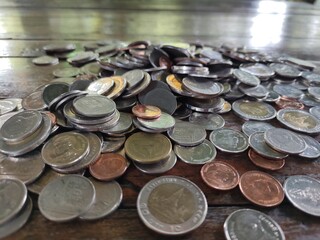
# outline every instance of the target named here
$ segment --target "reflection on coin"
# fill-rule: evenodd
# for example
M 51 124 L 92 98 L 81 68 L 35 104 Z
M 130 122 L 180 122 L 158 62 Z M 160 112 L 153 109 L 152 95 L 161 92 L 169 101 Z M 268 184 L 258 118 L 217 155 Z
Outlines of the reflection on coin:
M 137 201 L 137 207 L 139 216 L 145 225 L 149 228 L 159 233 L 167 235 L 178 235 L 187 233 L 199 227 L 205 219 L 207 212 L 207 202 L 204 194 L 195 184 L 185 178 L 174 176 L 162 176 L 164 177 L 159 177 L 152 180 L 145 185 L 140 192 Z
M 59 222 L 71 220 L 78 217 L 86 212 L 90 208 L 94 201 L 95 195 L 95 190 L 93 184 L 86 178 L 82 176 L 78 175 L 67 175 L 56 179 L 51 182 L 41 191 L 39 195 L 38 202 L 39 209 L 43 216 L 50 220 Z
M 105 94 L 109 94 L 108 93 L 113 86 L 114 86 L 114 82 L 113 78 L 109 77 L 105 78 L 102 78 L 92 82 L 91 83 L 87 88 L 87 91 L 94 93 L 101 94 L 101 95 Z
M 320 210 L 319 208 L 320 200 L 319 196 L 320 182 L 312 177 L 300 175 L 292 176 L 287 178 L 284 184 L 284 189 L 286 196 L 293 205 L 297 208 L 304 212 L 314 216 L 320 216 Z
M 1 99 L 3 100 L 0 100 L 0 115 L 2 115 L 6 113 L 8 113 L 16 109 L 17 108 L 17 104 L 16 102 L 5 99 Z
M 239 116 L 245 119 L 255 120 L 262 121 L 269 120 L 275 117 L 276 115 L 276 110 L 270 105 L 266 103 L 254 101 L 242 100 L 237 100 L 232 104 L 232 108 L 235 113 Z
M 195 124 L 199 125 L 203 127 L 207 130 L 214 130 L 222 128 L 225 124 L 225 120 L 220 115 L 212 113 L 203 113 L 193 112 L 189 117 L 189 122 Z
M 272 218 L 265 214 L 259 211 L 251 209 L 242 209 L 232 212 L 225 221 L 224 226 L 224 230 L 225 236 L 227 240 L 256 240 L 260 239 L 277 240 L 285 240 L 285 236 L 281 228 Z
M 299 154 L 299 156 L 307 158 L 316 158 L 320 156 L 320 144 L 317 140 L 312 137 L 306 135 L 302 135 L 301 133 L 300 138 L 301 136 L 304 140 L 306 144 L 306 148 L 303 152 Z
M 269 129 L 274 128 L 270 123 L 257 121 L 246 121 L 242 126 L 242 132 L 244 132 L 248 137 L 252 134 L 256 132 L 264 132 Z
M 284 167 L 285 163 L 285 159 L 277 159 L 275 160 L 266 158 L 262 156 L 257 153 L 252 149 L 249 149 L 248 154 L 249 158 L 253 164 L 264 169 L 271 170 L 278 170 Z
M 245 173 L 240 177 L 239 187 L 242 193 L 248 200 L 257 205 L 265 207 L 271 207 L 279 205 L 284 199 L 284 194 L 281 183 L 276 179 L 270 175 L 266 173 L 258 171 L 249 171 Z
M 239 174 L 235 168 L 228 164 L 224 162 L 220 161 L 213 161 L 215 162 L 206 163 L 201 169 L 201 176 L 204 182 L 210 187 L 220 190 L 229 190 L 234 188 L 238 185 L 239 181 Z

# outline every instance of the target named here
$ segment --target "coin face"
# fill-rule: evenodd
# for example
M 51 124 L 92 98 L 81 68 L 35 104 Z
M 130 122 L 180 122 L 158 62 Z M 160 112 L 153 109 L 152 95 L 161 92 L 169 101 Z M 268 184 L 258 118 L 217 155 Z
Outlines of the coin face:
M 95 81 L 91 82 L 87 88 L 87 91 L 98 94 L 105 95 L 103 94 L 108 94 L 111 89 L 114 85 L 114 81 L 113 78 L 109 77 L 105 78 L 102 78 Z
M 264 132 L 269 129 L 274 128 L 270 123 L 257 121 L 246 121 L 242 126 L 242 132 L 244 132 L 248 137 L 252 134 L 256 132 Z
M 254 75 L 250 73 L 243 71 L 239 69 L 235 69 L 233 72 L 233 75 L 241 82 L 247 85 L 252 86 L 258 86 L 260 83 L 260 79 Z
M 60 96 L 60 95 L 69 91 L 69 84 L 57 82 L 53 82 L 55 83 L 51 83 L 45 86 L 43 90 L 42 95 L 43 100 L 48 107 L 50 103 L 50 102 L 54 100 L 56 98 Z
M 193 112 L 189 117 L 189 122 L 195 124 L 199 125 L 203 127 L 207 130 L 214 130 L 222 128 L 225 124 L 225 121 L 222 116 L 212 113 L 203 113 Z
M 286 84 L 278 84 L 280 85 L 275 85 L 273 88 L 273 90 L 279 94 L 284 97 L 298 99 L 304 94 L 302 91 L 290 85 Z
M 4 115 L 2 114 L 8 113 L 12 111 L 17 108 L 17 103 L 13 101 L 4 99 L 3 99 L 1 100 L 0 101 L 0 115 Z
M 239 116 L 245 119 L 262 121 L 269 120 L 275 117 L 277 112 L 276 111 L 272 106 L 266 103 L 254 101 L 242 100 L 237 100 L 232 104 L 232 108 L 235 113 Z
M 319 204 L 320 200 L 319 196 L 320 182 L 312 177 L 300 175 L 292 176 L 287 178 L 284 184 L 284 189 L 286 196 L 293 205 L 297 208 L 304 212 L 314 216 L 320 216 Z
M 248 156 L 252 163 L 261 168 L 269 170 L 278 170 L 284 167 L 285 163 L 285 159 L 277 159 L 275 160 L 267 158 L 264 157 L 255 152 L 253 149 L 249 149 L 248 154 Z
M 175 125 L 176 122 L 174 118 L 170 115 L 164 112 L 163 111 L 159 118 L 150 120 L 141 118 L 137 118 L 137 119 L 141 125 L 145 126 L 144 127 L 156 130 L 160 130 L 165 131 L 171 128 Z
M 248 200 L 257 205 L 265 207 L 271 207 L 279 205 L 284 199 L 284 194 L 281 183 L 276 179 L 270 175 L 263 172 L 257 171 L 249 171 L 245 173 L 240 177 L 239 187 L 242 193 Z
M 311 108 L 310 107 L 309 111 L 312 115 L 319 119 L 320 119 L 320 106 L 315 106 Z
M 300 71 L 296 68 L 290 65 L 282 63 L 273 63 L 269 65 L 276 73 L 277 74 L 284 77 L 292 78 L 296 78 L 300 76 L 301 76 L 302 72 Z
M 184 77 L 182 81 L 183 86 L 188 90 L 196 94 L 204 95 L 212 97 L 212 96 L 216 96 L 222 92 L 222 90 L 221 86 L 216 83 L 212 81 L 207 79 L 197 80 L 196 78 L 190 77 Z
M 260 78 L 267 78 L 272 77 L 275 73 L 269 66 L 264 64 L 258 63 L 247 63 L 245 64 L 241 64 L 239 68 L 243 71 L 247 72 L 256 76 Z
M 207 202 L 205 197 L 201 190 L 193 183 L 185 178 L 174 176 L 162 176 L 164 177 L 159 177 L 152 180 L 145 185 L 140 192 L 137 201 L 137 207 L 139 216 L 145 225 L 156 232 L 167 235 L 177 235 L 184 234 L 193 230 L 200 226 L 203 222 L 207 213 Z
M 227 240 L 255 240 L 259 239 L 278 240 L 285 240 L 285 236 L 281 228 L 272 218 L 265 214 L 259 211 L 251 209 L 241 209 L 235 211 L 229 215 L 224 224 L 224 232 Z
M 122 75 L 122 77 L 126 80 L 127 84 L 126 89 L 129 90 L 133 89 L 135 87 L 140 83 L 141 83 L 144 77 L 144 73 L 143 71 L 139 69 L 137 69 L 129 71 Z
M 114 99 L 120 96 L 124 91 L 127 84 L 126 80 L 123 77 L 119 76 L 113 76 L 111 77 L 114 82 L 114 85 L 112 89 L 106 94 L 104 95 L 111 99 Z

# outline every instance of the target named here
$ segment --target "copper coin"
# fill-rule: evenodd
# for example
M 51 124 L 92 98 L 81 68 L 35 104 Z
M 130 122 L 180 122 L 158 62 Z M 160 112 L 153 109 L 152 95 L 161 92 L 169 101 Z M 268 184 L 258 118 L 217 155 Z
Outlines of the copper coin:
M 239 174 L 235 168 L 228 164 L 224 162 L 220 161 L 213 161 L 215 162 L 210 162 L 204 165 L 201 170 L 201 176 L 204 182 L 210 187 L 220 190 L 229 190 L 234 188 L 238 185 L 239 181 Z
M 279 205 L 283 201 L 284 197 L 284 192 L 281 183 L 276 179 L 270 175 L 266 173 L 258 171 L 249 171 L 245 173 L 240 177 L 239 187 L 242 193 L 249 201 L 257 205 L 265 207 L 271 207 Z
M 303 109 L 304 107 L 304 105 L 302 103 L 295 99 L 285 97 L 281 97 L 277 102 L 276 100 L 276 105 L 281 109 L 289 108 L 298 109 Z
M 132 109 L 132 113 L 136 116 L 145 119 L 155 119 L 160 117 L 161 113 L 161 109 L 155 106 L 139 104 L 136 104 Z
M 269 170 L 277 170 L 282 169 L 285 164 L 285 159 L 269 159 L 262 156 L 255 152 L 254 150 L 250 149 L 248 152 L 249 159 L 253 162 L 252 163 L 261 168 Z
M 114 179 L 123 175 L 126 170 L 128 166 L 127 160 L 121 155 L 120 154 L 112 153 L 104 153 L 106 154 L 101 154 L 100 158 L 94 163 L 90 165 L 89 170 L 92 176 L 97 179 L 103 181 L 109 181 Z

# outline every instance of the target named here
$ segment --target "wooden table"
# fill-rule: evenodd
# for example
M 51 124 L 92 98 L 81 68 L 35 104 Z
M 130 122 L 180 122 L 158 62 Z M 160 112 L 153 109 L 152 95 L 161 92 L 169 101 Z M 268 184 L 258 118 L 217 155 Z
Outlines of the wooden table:
M 274 1 L 251 1 L 241 0 L 221 1 L 161 0 L 155 1 L 145 0 L 141 1 L 55 0 L 50 1 L 34 0 L 1 0 L 0 8 L 0 97 L 24 97 L 39 85 L 49 82 L 53 79 L 52 70 L 67 64 L 62 62 L 58 66 L 40 67 L 34 66 L 31 61 L 33 57 L 44 54 L 41 49 L 43 45 L 54 42 L 75 42 L 80 49 L 84 42 L 102 39 L 117 39 L 127 41 L 146 39 L 157 42 L 199 41 L 216 45 L 226 42 L 239 46 L 243 45 L 264 51 L 275 51 L 313 61 L 317 64 L 320 54 L 320 8 L 307 3 Z M 136 209 L 137 195 L 144 184 L 155 177 L 140 173 L 132 164 L 125 175 L 118 180 L 123 189 L 124 199 L 119 209 L 111 215 L 101 220 L 90 222 L 76 220 L 68 223 L 56 223 L 46 220 L 35 206 L 28 223 L 19 231 L 5 239 L 93 239 L 168 239 L 147 229 L 139 219 Z M 281 225 L 288 239 L 307 240 L 320 239 L 320 218 L 310 216 L 296 209 L 286 199 L 280 206 L 272 208 L 263 208 L 252 205 L 241 194 L 238 188 L 225 192 L 209 189 L 200 178 L 200 166 L 188 165 L 179 160 L 175 167 L 166 174 L 186 177 L 197 184 L 204 192 L 208 200 L 209 210 L 205 221 L 200 228 L 189 234 L 179 237 L 179 239 L 224 239 L 223 224 L 227 216 L 235 210 L 243 208 L 252 208 L 265 212 Z M 284 169 L 270 173 L 282 182 L 290 175 L 305 174 L 320 179 L 320 160 L 306 160 L 296 157 L 288 157 Z M 218 152 L 216 159 L 231 163 L 242 175 L 245 171 L 258 169 L 248 160 L 247 153 L 239 154 L 225 154 Z M 229 112 L 223 116 L 226 121 L 226 127 L 240 129 L 241 120 Z M 36 196 L 32 197 L 36 205 Z

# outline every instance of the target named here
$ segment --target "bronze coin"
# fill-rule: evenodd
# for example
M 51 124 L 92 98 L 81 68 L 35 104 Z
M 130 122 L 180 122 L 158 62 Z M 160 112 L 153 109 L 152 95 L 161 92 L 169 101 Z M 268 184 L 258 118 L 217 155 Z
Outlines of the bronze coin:
M 128 165 L 126 158 L 119 154 L 115 153 L 104 153 L 106 154 L 101 154 L 100 158 L 89 167 L 90 174 L 95 178 L 102 181 L 110 181 L 123 175 L 126 170 L 127 169 Z
M 249 159 L 253 162 L 252 163 L 261 168 L 269 170 L 277 170 L 282 169 L 285 164 L 285 159 L 269 159 L 262 156 L 255 152 L 254 150 L 250 149 L 248 152 Z
M 220 161 L 213 161 L 215 162 L 210 162 L 204 165 L 201 169 L 201 176 L 204 182 L 210 187 L 220 190 L 229 190 L 234 188 L 238 185 L 239 181 L 239 174 L 235 168 L 228 164 L 224 162 Z
M 281 97 L 277 102 L 276 100 L 276 105 L 281 109 L 289 108 L 298 109 L 303 109 L 304 107 L 304 105 L 302 103 L 295 99 L 285 97 Z
M 161 109 L 155 106 L 139 104 L 136 104 L 132 109 L 132 113 L 136 116 L 145 119 L 155 119 L 160 117 L 161 113 Z
M 249 171 L 245 173 L 240 177 L 239 187 L 242 193 L 249 201 L 257 205 L 265 207 L 271 207 L 279 205 L 283 201 L 284 197 L 284 192 L 281 183 L 276 179 L 270 175 L 266 173 L 258 171 Z

